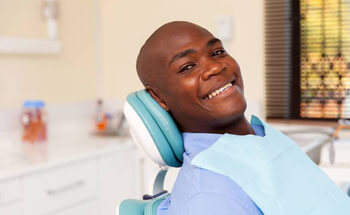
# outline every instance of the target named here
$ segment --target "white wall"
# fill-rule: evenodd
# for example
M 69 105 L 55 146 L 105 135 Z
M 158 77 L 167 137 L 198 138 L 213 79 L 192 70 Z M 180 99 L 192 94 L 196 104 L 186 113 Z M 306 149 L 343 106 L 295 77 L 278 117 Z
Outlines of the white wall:
M 259 0 L 226 0 L 212 1 L 194 0 L 190 1 L 184 0 L 173 1 L 163 0 L 141 1 L 101 0 L 101 7 L 103 36 L 104 78 L 105 82 L 104 95 L 109 98 L 123 97 L 131 91 L 143 88 L 139 80 L 138 80 L 135 68 L 135 62 L 139 49 L 150 34 L 161 25 L 169 21 L 178 20 L 184 20 L 194 22 L 207 28 L 215 34 L 215 18 L 219 15 L 228 15 L 233 17 L 233 41 L 231 45 L 232 55 L 239 62 L 245 82 L 245 90 L 247 98 L 257 100 L 262 103 L 264 99 L 264 57 L 263 42 L 264 38 L 263 27 L 263 1 Z
M 62 52 L 56 55 L 36 55 L 14 54 L 6 54 L 0 53 L 0 108 L 20 107 L 23 100 L 28 99 L 43 99 L 48 103 L 61 103 L 78 101 L 91 100 L 96 98 L 96 62 L 95 57 L 96 53 L 95 46 L 95 7 L 94 0 L 59 0 L 59 38 L 62 43 Z M 41 14 L 42 4 L 42 0 L 0 0 L 0 35 L 13 36 L 21 36 L 31 38 L 46 38 L 46 26 L 43 18 Z
M 94 99 L 100 94 L 107 99 L 124 98 L 129 92 L 143 88 L 136 74 L 135 65 L 136 57 L 140 48 L 149 35 L 157 28 L 168 21 L 183 20 L 194 22 L 207 28 L 215 34 L 215 20 L 218 15 L 228 15 L 233 17 L 233 40 L 230 46 L 233 56 L 240 64 L 245 83 L 245 93 L 247 98 L 264 102 L 264 94 L 263 5 L 262 0 L 222 0 L 214 1 L 193 0 L 189 1 L 183 0 L 172 1 L 168 0 L 151 0 L 147 1 L 131 0 L 99 0 L 100 26 L 96 26 L 95 7 L 95 0 L 60 0 L 59 36 L 62 41 L 63 52 L 56 56 L 8 55 L 0 54 L 0 108 L 19 106 L 25 98 L 41 98 L 50 103 L 60 103 L 72 101 L 80 101 Z M 17 19 L 26 10 L 21 10 L 16 13 L 0 13 L 0 20 L 10 20 L 6 22 L 0 21 L 0 34 L 9 34 L 21 32 L 26 35 L 36 37 L 44 34 L 41 29 L 43 22 L 40 16 L 40 0 L 30 0 L 38 6 L 27 9 L 39 11 L 31 15 L 31 19 L 38 20 L 33 24 L 33 34 L 28 26 L 20 31 L 16 30 L 22 21 Z M 97 63 L 96 54 L 102 58 L 101 68 L 105 71 L 100 76 L 103 84 L 103 88 L 99 94 L 96 78 Z M 95 46 L 96 29 L 101 29 L 101 53 Z M 1 0 L 3 5 L 13 6 L 14 2 L 23 2 L 19 0 Z

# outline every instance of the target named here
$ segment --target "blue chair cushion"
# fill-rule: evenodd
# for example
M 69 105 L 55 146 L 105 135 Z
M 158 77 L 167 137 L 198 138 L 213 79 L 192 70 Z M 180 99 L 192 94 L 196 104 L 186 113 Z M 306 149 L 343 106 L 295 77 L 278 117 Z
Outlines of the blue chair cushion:
M 119 215 L 144 215 L 144 210 L 146 206 L 149 201 L 137 200 L 128 199 L 123 201 L 122 201 L 119 206 Z
M 184 147 L 183 144 L 182 136 L 176 125 L 176 124 L 173 119 L 168 112 L 163 109 L 145 90 L 142 90 L 137 92 L 137 96 L 143 103 L 151 114 L 154 120 L 155 120 L 162 131 L 173 151 L 177 159 L 182 162 L 183 160 Z
M 162 108 L 144 89 L 140 91 L 128 94 L 127 101 L 132 107 L 140 118 L 150 134 L 161 156 L 163 161 L 169 166 L 175 167 L 179 167 L 182 165 L 184 148 L 183 143 L 182 136 L 175 123 L 169 113 Z
M 119 215 L 156 215 L 157 213 L 157 209 L 160 203 L 169 196 L 169 194 L 164 196 L 163 196 L 150 200 L 136 200 L 128 199 L 121 202 L 119 206 Z

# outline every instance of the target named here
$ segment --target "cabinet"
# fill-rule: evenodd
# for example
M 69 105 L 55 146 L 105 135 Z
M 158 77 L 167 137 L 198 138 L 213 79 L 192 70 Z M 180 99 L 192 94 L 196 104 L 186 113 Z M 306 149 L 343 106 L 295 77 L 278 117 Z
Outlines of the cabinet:
M 100 181 L 99 182 L 100 186 L 99 199 L 100 203 L 99 208 L 100 214 L 107 215 L 115 215 L 117 206 L 122 201 L 128 198 L 142 198 L 137 196 L 139 188 L 139 161 L 137 153 L 135 148 L 129 148 L 117 154 L 115 153 L 109 153 L 102 156 L 99 161 L 100 162 L 99 177 Z
M 14 202 L 4 205 L 0 205 L 0 214 L 13 215 L 19 215 L 23 214 L 21 212 L 22 208 L 20 203 L 18 202 Z
M 70 159 L 64 159 L 58 162 L 46 163 L 37 166 L 31 171 L 25 169 L 15 177 L 3 178 L 0 179 L 0 214 L 13 215 L 78 215 L 115 215 L 118 204 L 123 200 L 127 198 L 139 198 L 137 194 L 140 193 L 140 162 L 137 150 L 133 143 L 129 140 L 124 142 L 102 145 L 89 145 L 92 149 L 90 153 L 78 153 Z
M 64 209 L 60 211 L 53 214 L 51 215 L 94 215 L 99 214 L 101 213 L 97 213 L 97 205 L 96 200 L 91 200 L 93 201 L 84 202 L 74 206 L 74 207 Z
M 21 198 L 22 200 L 21 192 L 20 188 L 21 188 L 20 180 L 16 177 L 17 178 L 13 178 L 0 182 L 0 214 L 4 214 L 19 215 L 21 214 Z
M 45 214 L 65 208 L 95 197 L 97 193 L 96 183 L 97 175 L 97 166 L 96 159 L 90 159 L 79 162 L 72 163 L 23 177 L 22 181 L 23 197 L 23 207 L 26 214 Z

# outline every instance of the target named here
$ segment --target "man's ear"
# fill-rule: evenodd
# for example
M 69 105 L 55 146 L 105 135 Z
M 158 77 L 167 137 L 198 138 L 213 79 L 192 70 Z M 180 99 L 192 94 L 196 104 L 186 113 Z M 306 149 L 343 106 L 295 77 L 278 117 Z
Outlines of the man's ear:
M 151 87 L 146 86 L 146 90 L 151 96 L 162 108 L 168 112 L 169 111 L 169 107 L 168 106 L 164 100 L 159 94 L 156 90 Z

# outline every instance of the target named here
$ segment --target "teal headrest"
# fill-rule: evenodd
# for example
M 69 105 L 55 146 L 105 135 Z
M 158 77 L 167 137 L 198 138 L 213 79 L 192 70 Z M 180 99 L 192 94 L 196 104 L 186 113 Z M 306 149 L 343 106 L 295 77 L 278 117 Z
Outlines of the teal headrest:
M 170 114 L 161 107 L 145 90 L 142 90 L 137 92 L 132 93 L 127 96 L 127 101 L 124 107 L 124 113 L 128 121 L 132 136 L 137 145 L 138 145 L 155 161 L 161 165 L 166 165 L 174 167 L 178 167 L 182 165 L 184 149 L 182 136 Z

